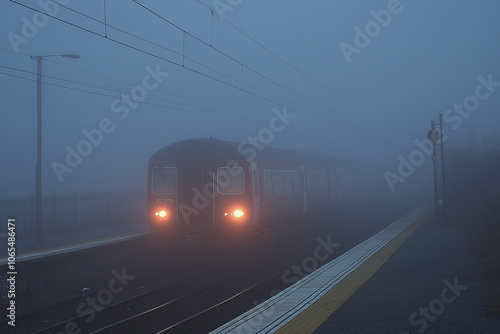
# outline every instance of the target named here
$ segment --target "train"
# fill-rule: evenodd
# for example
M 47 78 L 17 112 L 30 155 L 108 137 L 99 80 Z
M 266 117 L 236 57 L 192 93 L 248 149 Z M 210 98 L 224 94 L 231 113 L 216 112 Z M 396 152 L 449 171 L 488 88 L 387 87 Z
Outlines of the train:
M 344 163 L 338 160 L 316 154 L 269 147 L 264 147 L 209 138 L 199 138 L 180 141 L 162 148 L 151 156 L 148 167 L 147 204 L 148 222 L 152 235 L 161 240 L 204 239 L 209 239 L 275 230 L 279 230 L 288 225 L 305 223 L 317 216 L 336 211 L 347 201 L 353 201 L 355 196 L 359 196 L 361 185 L 367 186 L 366 174 L 362 166 Z

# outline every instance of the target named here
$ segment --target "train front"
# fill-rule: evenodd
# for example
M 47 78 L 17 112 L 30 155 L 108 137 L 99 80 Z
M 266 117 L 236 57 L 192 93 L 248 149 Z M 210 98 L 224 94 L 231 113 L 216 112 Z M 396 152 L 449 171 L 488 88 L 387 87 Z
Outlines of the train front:
M 149 163 L 148 182 L 148 220 L 151 231 L 154 237 L 163 241 L 170 240 L 175 241 L 194 240 L 232 240 L 248 232 L 255 224 L 257 217 L 254 213 L 255 201 L 253 195 L 252 183 L 258 184 L 258 180 L 251 181 L 251 175 L 247 161 L 231 160 L 232 157 L 239 158 L 235 149 L 228 150 L 221 142 L 210 140 L 190 140 L 173 144 L 161 150 L 153 156 Z
M 150 162 L 148 177 L 148 194 L 147 203 L 148 221 L 151 232 L 154 237 L 161 237 L 163 240 L 170 239 L 173 243 L 178 237 L 178 175 L 176 166 L 166 166 L 154 162 Z

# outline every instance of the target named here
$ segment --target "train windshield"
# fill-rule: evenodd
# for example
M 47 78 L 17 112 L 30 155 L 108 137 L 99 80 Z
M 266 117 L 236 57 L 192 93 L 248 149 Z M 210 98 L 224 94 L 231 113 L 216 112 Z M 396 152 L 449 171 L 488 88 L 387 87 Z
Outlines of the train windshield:
M 177 169 L 174 167 L 162 167 L 160 168 L 158 167 L 153 169 L 152 174 L 152 193 L 158 195 L 174 195 L 177 191 Z
M 244 176 L 244 172 L 242 167 L 220 167 L 217 171 L 217 189 L 219 194 L 226 195 L 236 195 L 243 194 L 245 190 Z

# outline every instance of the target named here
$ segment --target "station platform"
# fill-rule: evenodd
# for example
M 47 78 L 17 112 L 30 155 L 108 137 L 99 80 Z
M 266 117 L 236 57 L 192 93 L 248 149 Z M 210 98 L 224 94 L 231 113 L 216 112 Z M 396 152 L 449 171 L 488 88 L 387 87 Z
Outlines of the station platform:
M 370 238 L 271 298 L 214 331 L 212 333 L 414 333 L 500 333 L 500 318 L 489 318 L 484 315 L 487 302 L 495 294 L 495 288 L 484 281 L 485 275 L 477 262 L 468 252 L 469 243 L 466 233 L 459 229 L 435 224 L 431 214 L 431 205 L 422 205 Z
M 135 224 L 96 227 L 60 232 L 54 232 L 44 235 L 41 242 L 36 242 L 34 236 L 17 236 L 15 245 L 16 249 L 16 262 L 32 260 L 59 254 L 66 253 L 118 242 L 140 237 L 149 234 L 149 229 L 147 223 L 139 223 Z M 6 253 L 7 249 L 5 247 L 0 253 L 0 265 L 6 264 L 7 260 Z M 0 245 L 4 242 L 8 241 L 5 238 L 0 240 Z

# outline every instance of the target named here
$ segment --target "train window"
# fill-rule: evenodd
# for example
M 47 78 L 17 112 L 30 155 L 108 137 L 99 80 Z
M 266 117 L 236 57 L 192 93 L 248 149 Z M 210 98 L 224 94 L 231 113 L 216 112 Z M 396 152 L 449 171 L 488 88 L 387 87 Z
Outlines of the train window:
M 265 194 L 267 198 L 269 198 L 274 197 L 274 193 L 272 179 L 272 175 L 271 170 L 264 170 L 264 180 Z
M 174 195 L 177 191 L 177 169 L 174 167 L 157 167 L 152 169 L 152 193 L 156 195 Z
M 228 167 L 222 167 L 218 168 L 217 173 L 217 189 L 219 194 L 226 195 L 236 195 L 243 194 L 245 190 L 244 173 L 243 168 L 238 166 L 234 166 L 230 168 Z
M 328 180 L 325 171 L 319 171 L 318 173 L 317 171 L 318 185 L 318 191 L 323 192 L 327 192 L 328 189 L 327 184 Z
M 315 187 L 314 188 L 314 192 L 319 192 L 320 190 L 319 173 L 317 171 L 313 171 L 315 172 L 312 172 L 312 177 L 314 180 Z
M 284 195 L 283 182 L 282 175 L 282 171 L 276 170 L 274 170 L 273 173 L 273 177 L 275 193 L 277 197 L 283 197 Z
M 293 195 L 293 190 L 292 175 L 291 171 L 287 170 L 288 171 L 282 171 L 282 175 L 283 185 L 285 196 L 289 196 Z
M 300 182 L 301 188 L 300 186 L 301 191 L 306 191 L 306 185 L 307 187 L 306 180 L 305 172 L 301 170 L 300 173 Z
M 313 193 L 318 192 L 318 187 L 316 175 L 314 171 L 307 171 L 306 174 L 307 179 L 308 191 L 309 193 Z
M 335 190 L 337 188 L 336 181 L 336 176 L 334 172 L 335 171 L 330 170 L 329 173 L 329 179 L 330 183 L 329 185 L 330 189 Z
M 296 195 L 300 194 L 301 190 L 300 185 L 299 171 L 294 170 L 293 172 L 292 170 L 292 174 L 293 184 L 294 194 Z
M 327 192 L 328 190 L 328 180 L 327 175 L 325 171 L 309 171 L 308 170 L 307 175 L 308 193 L 323 192 Z

